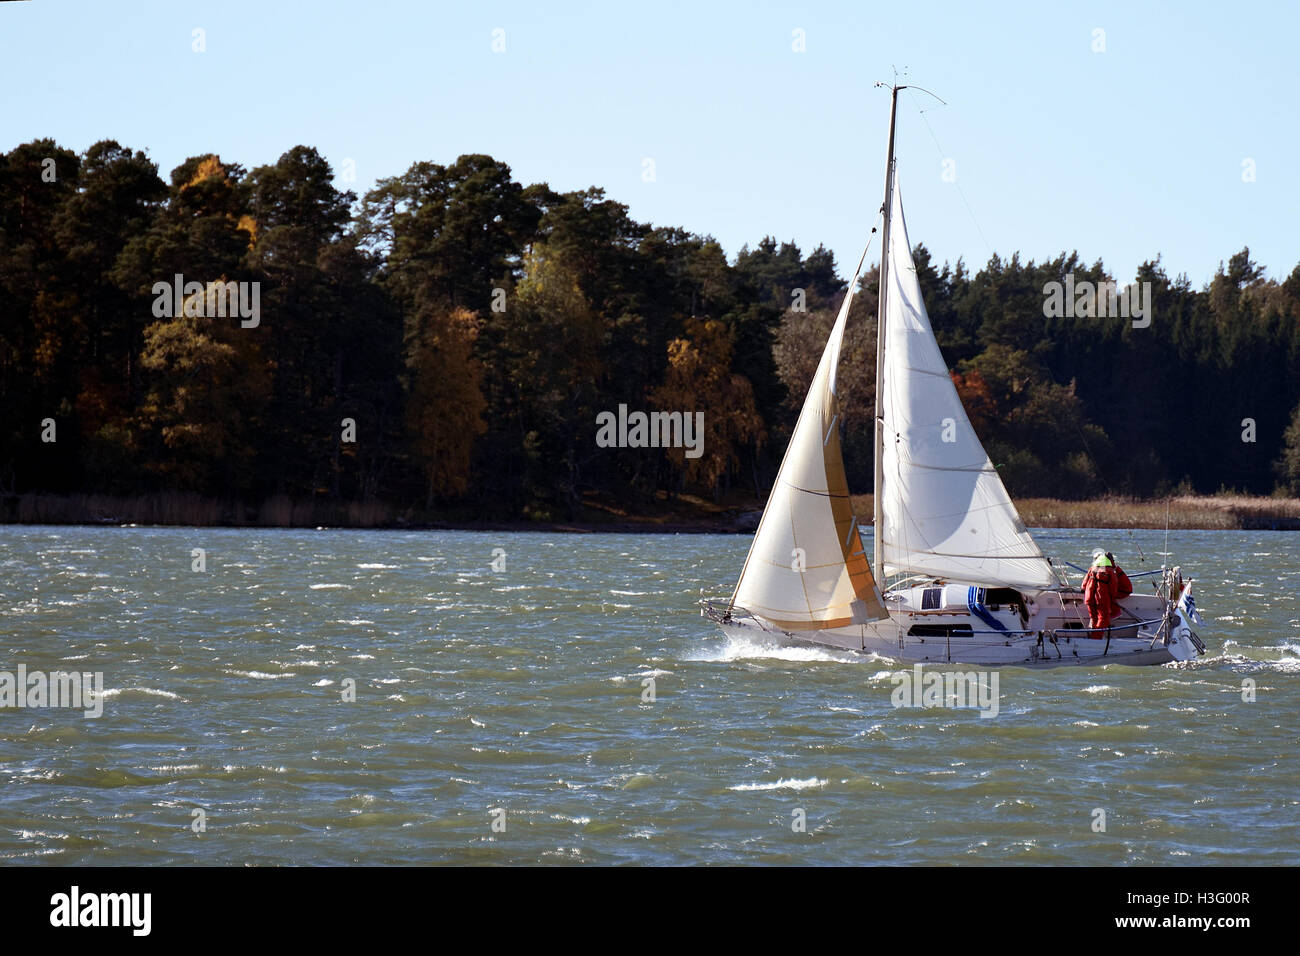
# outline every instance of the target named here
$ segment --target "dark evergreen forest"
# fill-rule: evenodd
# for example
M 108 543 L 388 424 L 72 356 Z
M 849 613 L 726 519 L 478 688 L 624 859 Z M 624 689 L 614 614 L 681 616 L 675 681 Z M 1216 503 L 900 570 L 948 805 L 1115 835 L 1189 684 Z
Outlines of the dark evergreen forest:
M 515 180 L 505 162 L 468 154 L 447 166 L 421 161 L 360 197 L 337 188 L 331 166 L 311 147 L 296 146 L 272 164 L 248 169 L 207 154 L 186 160 L 164 180 L 146 154 L 106 140 L 79 154 L 42 139 L 0 156 L 0 495 L 96 493 L 127 496 L 169 491 L 251 503 L 273 498 L 386 503 L 396 514 L 571 521 L 589 500 L 615 501 L 631 513 L 687 493 L 712 499 L 765 495 L 845 287 L 843 271 L 830 252 L 764 237 L 729 260 L 712 237 L 636 221 L 600 188 L 565 193 Z M 1152 322 L 1141 329 L 1125 318 L 1044 317 L 1045 283 L 1116 279 L 1074 251 L 1040 263 L 996 255 L 980 267 L 935 262 L 922 244 L 914 252 L 930 317 L 970 416 L 1013 496 L 1084 498 L 1107 494 L 1145 497 L 1180 491 L 1300 492 L 1300 265 L 1278 282 L 1244 250 L 1231 252 L 1206 288 L 1169 274 L 1155 250 L 1137 278 L 1152 284 Z M 844 445 L 852 486 L 870 491 L 876 276 L 872 268 L 855 300 L 841 374 Z M 679 449 L 598 448 L 595 417 L 619 407 L 705 412 L 704 454 L 690 459 Z M 257 321 L 212 314 L 213 290 L 257 288 Z M 174 277 L 200 284 L 171 306 Z

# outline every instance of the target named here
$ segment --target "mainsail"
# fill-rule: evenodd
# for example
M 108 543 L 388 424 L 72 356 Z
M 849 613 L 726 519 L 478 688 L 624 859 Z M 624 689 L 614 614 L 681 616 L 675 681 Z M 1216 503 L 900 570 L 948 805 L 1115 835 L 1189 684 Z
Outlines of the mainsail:
M 883 445 L 880 496 L 884 571 L 922 573 L 966 583 L 1043 589 L 1057 584 L 1049 562 L 1029 534 L 966 415 L 934 336 L 922 298 L 910 246 L 895 174 L 889 235 L 882 399 Z
M 808 392 L 731 603 L 790 631 L 840 627 L 886 618 L 851 506 L 839 437 L 836 371 L 850 306 L 859 276 L 853 276 Z

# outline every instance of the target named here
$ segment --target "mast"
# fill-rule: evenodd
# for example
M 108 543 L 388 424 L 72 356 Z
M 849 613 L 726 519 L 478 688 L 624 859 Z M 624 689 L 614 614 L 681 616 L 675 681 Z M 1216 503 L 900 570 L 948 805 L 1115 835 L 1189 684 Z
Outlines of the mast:
M 892 90 L 884 200 L 881 264 L 879 275 L 877 350 L 876 363 L 874 475 L 873 488 L 873 574 L 883 593 L 886 585 L 883 564 L 882 488 L 884 436 L 883 407 L 884 360 L 886 321 L 886 303 L 892 205 L 896 109 L 898 92 L 907 87 L 895 85 Z

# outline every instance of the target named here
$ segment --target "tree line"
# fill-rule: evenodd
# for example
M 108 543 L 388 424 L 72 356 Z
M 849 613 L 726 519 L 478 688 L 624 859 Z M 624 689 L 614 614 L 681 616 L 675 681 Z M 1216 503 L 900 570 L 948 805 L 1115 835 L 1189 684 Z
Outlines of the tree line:
M 79 153 L 39 139 L 0 156 L 0 494 L 98 492 L 123 496 L 169 489 L 246 502 L 276 496 L 343 501 L 386 501 L 410 517 L 572 520 L 600 501 L 634 514 L 687 494 L 723 500 L 766 494 L 846 285 L 832 253 L 765 238 L 729 259 L 715 238 L 638 221 L 599 188 L 567 192 L 516 182 L 505 162 L 469 154 L 448 165 L 420 161 L 359 197 L 336 186 L 334 171 L 315 149 L 301 145 L 252 170 L 208 154 L 187 159 L 164 181 L 146 153 L 104 140 Z M 976 273 L 960 261 L 938 267 L 920 244 L 915 261 L 933 325 L 971 419 L 1013 495 L 1156 495 L 1182 490 L 1300 491 L 1300 265 L 1279 283 L 1241 249 L 1200 289 L 1167 274 L 1159 258 L 1143 264 L 1136 279 L 1152 284 L 1152 322 L 1141 329 L 1125 318 L 1045 317 L 1045 283 L 1108 280 L 1104 266 L 1070 253 L 1039 263 L 995 255 Z M 870 490 L 877 272 L 869 270 L 855 299 L 840 372 L 844 447 L 852 487 Z M 702 451 L 597 445 L 597 417 L 620 407 L 705 414 Z M 259 317 L 245 322 L 233 310 L 234 289 L 253 289 Z M 213 291 L 231 290 L 232 311 L 212 315 Z

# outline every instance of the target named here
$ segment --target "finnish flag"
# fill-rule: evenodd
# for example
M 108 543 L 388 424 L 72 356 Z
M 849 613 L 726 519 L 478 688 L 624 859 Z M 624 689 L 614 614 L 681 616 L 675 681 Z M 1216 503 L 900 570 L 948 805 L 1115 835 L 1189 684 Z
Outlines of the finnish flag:
M 1194 624 L 1203 625 L 1203 620 L 1196 608 L 1195 602 L 1192 593 L 1190 581 L 1185 588 L 1176 605 L 1178 609 L 1185 611 L 1188 619 Z

